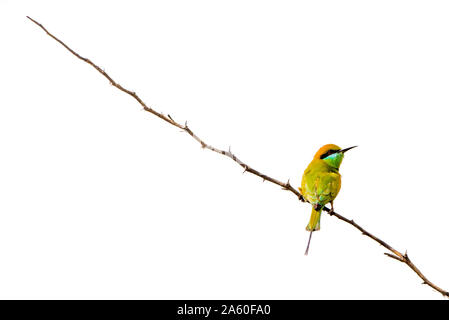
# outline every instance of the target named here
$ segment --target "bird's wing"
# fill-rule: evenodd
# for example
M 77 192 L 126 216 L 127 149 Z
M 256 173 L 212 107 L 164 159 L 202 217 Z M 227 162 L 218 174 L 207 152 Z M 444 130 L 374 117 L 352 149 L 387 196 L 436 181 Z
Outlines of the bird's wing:
M 339 174 L 334 172 L 324 172 L 318 174 L 315 181 L 315 194 L 316 202 L 320 204 L 320 205 L 324 205 L 334 200 L 338 193 L 340 189 L 341 183 L 341 178 Z

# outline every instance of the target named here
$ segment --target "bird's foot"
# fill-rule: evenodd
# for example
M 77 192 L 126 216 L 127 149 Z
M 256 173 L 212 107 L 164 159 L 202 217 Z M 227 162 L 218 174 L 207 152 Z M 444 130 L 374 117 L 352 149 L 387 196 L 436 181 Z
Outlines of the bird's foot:
M 333 201 L 331 201 L 330 204 L 331 204 L 331 208 L 329 212 L 328 210 L 328 214 L 331 216 L 333 216 L 335 214 L 333 205 Z

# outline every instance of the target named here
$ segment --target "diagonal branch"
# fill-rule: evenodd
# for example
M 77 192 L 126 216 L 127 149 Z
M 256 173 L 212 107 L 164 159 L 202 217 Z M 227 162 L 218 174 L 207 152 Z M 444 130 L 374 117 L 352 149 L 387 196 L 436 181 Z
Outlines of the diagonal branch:
M 237 162 L 240 166 L 244 168 L 244 172 L 248 172 L 260 177 L 265 181 L 266 180 L 280 186 L 284 189 L 293 192 L 302 202 L 304 200 L 301 194 L 291 186 L 289 180 L 285 183 L 260 172 L 243 162 L 233 154 L 229 148 L 227 151 L 216 148 L 206 143 L 200 138 L 189 128 L 186 121 L 184 125 L 177 122 L 169 115 L 165 115 L 147 106 L 139 96 L 134 92 L 123 87 L 109 76 L 104 70 L 87 58 L 83 57 L 69 47 L 62 41 L 49 32 L 44 26 L 28 16 L 26 17 L 44 30 L 48 35 L 59 43 L 76 57 L 90 65 L 94 68 L 107 79 L 108 79 L 111 85 L 133 97 L 141 105 L 145 111 L 149 112 L 176 127 L 188 133 L 193 138 L 200 143 L 201 147 L 215 152 L 228 157 Z
M 69 47 L 62 41 L 48 31 L 44 26 L 28 16 L 26 17 L 41 28 L 49 36 L 55 40 L 75 56 L 93 67 L 108 80 L 113 86 L 134 98 L 143 108 L 145 111 L 149 112 L 170 124 L 186 132 L 201 145 L 202 148 L 208 149 L 231 159 L 244 168 L 244 172 L 248 172 L 279 186 L 286 190 L 292 192 L 301 202 L 307 202 L 298 190 L 292 187 L 289 181 L 283 182 L 260 172 L 242 161 L 233 154 L 230 149 L 227 151 L 216 148 L 206 143 L 200 138 L 188 127 L 187 122 L 183 125 L 177 122 L 169 115 L 165 115 L 147 106 L 136 93 L 123 87 L 109 76 L 104 70 L 87 58 L 83 57 Z M 360 231 L 365 235 L 372 239 L 392 253 L 384 253 L 389 257 L 406 264 L 411 269 L 423 280 L 423 284 L 427 285 L 439 292 L 445 297 L 449 297 L 449 292 L 442 289 L 428 280 L 412 262 L 406 252 L 403 254 L 395 249 L 385 242 L 367 231 L 352 220 L 350 220 L 326 207 L 322 209 L 329 214 L 351 225 Z

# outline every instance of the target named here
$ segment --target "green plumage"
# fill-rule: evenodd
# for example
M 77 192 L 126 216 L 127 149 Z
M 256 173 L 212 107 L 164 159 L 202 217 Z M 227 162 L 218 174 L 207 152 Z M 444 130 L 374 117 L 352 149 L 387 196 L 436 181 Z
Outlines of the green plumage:
M 329 165 L 327 162 L 321 159 L 314 159 L 307 168 L 304 173 L 302 183 L 302 193 L 306 200 L 310 202 L 313 206 L 311 218 L 306 230 L 311 231 L 316 231 L 320 229 L 320 224 L 321 208 L 328 203 L 333 201 L 336 197 L 340 189 L 341 183 L 341 178 L 338 169 Z
M 312 213 L 309 223 L 305 229 L 309 231 L 316 231 L 320 229 L 320 220 L 322 208 L 324 206 L 328 203 L 333 203 L 333 201 L 337 196 L 341 186 L 341 177 L 339 171 L 340 166 L 344 156 L 344 151 L 339 147 L 332 144 L 328 144 L 319 149 L 314 158 L 304 172 L 302 179 L 301 190 L 302 194 L 306 200 L 312 204 Z
M 327 203 L 331 203 L 331 210 L 333 210 L 333 201 L 339 193 L 341 185 L 341 177 L 339 172 L 339 168 L 344 157 L 345 152 L 355 147 L 355 146 L 346 149 L 342 149 L 336 145 L 329 144 L 320 148 L 304 172 L 301 185 L 300 192 L 307 201 L 312 204 L 312 211 L 309 223 L 306 228 L 310 233 L 309 240 L 305 254 L 307 255 L 310 243 L 312 232 L 320 229 L 320 221 L 322 209 Z

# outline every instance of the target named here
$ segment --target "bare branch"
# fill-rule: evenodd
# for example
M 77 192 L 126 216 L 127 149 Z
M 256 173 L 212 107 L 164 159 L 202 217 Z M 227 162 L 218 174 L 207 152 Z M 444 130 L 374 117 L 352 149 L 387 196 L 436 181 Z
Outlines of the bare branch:
M 75 56 L 93 67 L 109 81 L 113 86 L 134 98 L 143 108 L 145 111 L 149 112 L 170 124 L 186 132 L 201 145 L 201 147 L 212 151 L 227 157 L 234 161 L 244 169 L 243 173 L 248 172 L 260 177 L 264 180 L 268 181 L 281 187 L 285 190 L 292 192 L 301 202 L 306 202 L 300 192 L 296 189 L 292 187 L 289 180 L 285 183 L 260 172 L 242 161 L 234 155 L 229 147 L 228 151 L 222 150 L 206 143 L 200 138 L 188 127 L 187 122 L 183 125 L 177 122 L 169 115 L 166 116 L 147 106 L 136 93 L 123 87 L 114 80 L 101 68 L 90 60 L 81 56 L 75 51 L 69 47 L 63 42 L 48 31 L 44 26 L 28 16 L 26 17 L 47 33 L 47 35 L 55 40 Z M 408 256 L 407 252 L 403 254 L 392 247 L 384 241 L 371 234 L 352 220 L 350 220 L 326 207 L 322 209 L 329 214 L 351 225 L 363 233 L 362 234 L 372 239 L 392 253 L 383 253 L 387 256 L 405 264 L 417 274 L 423 281 L 423 283 L 429 286 L 439 292 L 445 297 L 449 297 L 449 292 L 442 289 L 429 281 L 413 263 Z
M 365 235 L 377 242 L 385 248 L 394 254 L 387 253 L 383 253 L 389 257 L 406 264 L 410 268 L 423 280 L 423 283 L 429 286 L 439 292 L 445 297 L 449 297 L 449 292 L 439 287 L 427 279 L 417 267 L 413 264 L 408 255 L 407 252 L 403 254 L 392 247 L 384 241 L 378 238 L 367 231 L 359 225 L 352 220 L 350 220 L 335 212 L 333 212 L 332 215 L 345 222 L 351 225 L 361 231 L 363 235 Z M 324 206 L 323 210 L 328 212 L 331 210 Z
M 142 106 L 144 110 L 151 113 L 172 125 L 186 132 L 201 145 L 202 148 L 205 148 L 217 153 L 228 157 L 239 164 L 245 171 L 253 174 L 282 187 L 283 188 L 292 192 L 302 201 L 304 201 L 302 195 L 288 183 L 284 183 L 276 179 L 261 173 L 243 162 L 232 153 L 230 147 L 228 151 L 222 150 L 209 145 L 200 138 L 188 127 L 187 122 L 183 125 L 173 120 L 173 118 L 169 115 L 167 116 L 147 106 L 136 93 L 123 87 L 114 80 L 101 68 L 90 60 L 80 55 L 75 51 L 69 47 L 62 41 L 49 32 L 44 26 L 28 16 L 26 17 L 33 22 L 46 32 L 48 35 L 59 43 L 75 56 L 93 67 L 109 81 L 111 85 L 131 96 Z

